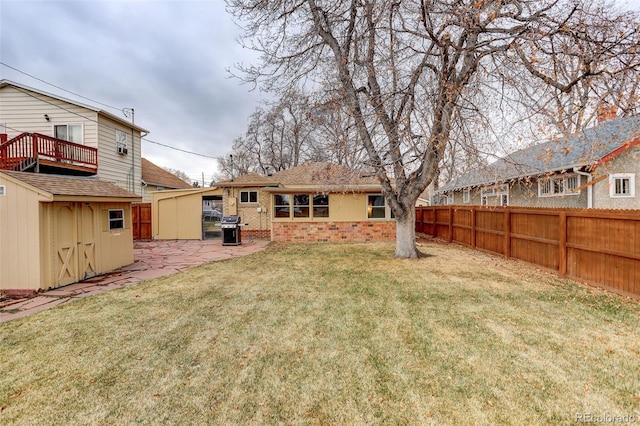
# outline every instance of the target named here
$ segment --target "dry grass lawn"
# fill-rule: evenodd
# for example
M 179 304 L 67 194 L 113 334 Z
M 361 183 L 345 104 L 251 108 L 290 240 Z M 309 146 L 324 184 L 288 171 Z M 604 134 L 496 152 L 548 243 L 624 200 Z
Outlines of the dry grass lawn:
M 322 245 L 275 245 L 253 256 L 204 265 L 184 272 L 61 306 L 23 319 L 0 324 L 0 424 L 279 424 L 574 424 L 585 416 L 626 416 L 640 423 L 640 304 L 564 280 L 525 265 L 454 246 L 430 245 L 422 248 L 433 256 L 418 261 L 392 260 L 393 245 Z

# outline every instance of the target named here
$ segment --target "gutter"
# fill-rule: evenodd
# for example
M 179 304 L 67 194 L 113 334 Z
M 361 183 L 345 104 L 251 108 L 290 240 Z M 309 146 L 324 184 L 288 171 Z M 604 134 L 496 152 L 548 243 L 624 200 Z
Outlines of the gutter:
M 586 176 L 587 178 L 587 198 L 588 196 L 587 204 L 587 208 L 593 208 L 593 185 L 589 184 L 592 180 L 592 175 L 589 173 L 581 171 L 579 167 L 573 167 L 573 172 L 579 175 Z

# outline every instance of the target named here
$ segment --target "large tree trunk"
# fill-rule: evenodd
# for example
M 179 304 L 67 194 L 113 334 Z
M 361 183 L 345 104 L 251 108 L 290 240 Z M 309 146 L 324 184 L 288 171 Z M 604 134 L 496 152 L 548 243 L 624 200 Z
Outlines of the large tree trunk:
M 409 208 L 407 214 L 396 218 L 396 249 L 393 257 L 400 258 L 415 259 L 423 256 L 423 253 L 417 250 L 415 238 L 415 208 Z

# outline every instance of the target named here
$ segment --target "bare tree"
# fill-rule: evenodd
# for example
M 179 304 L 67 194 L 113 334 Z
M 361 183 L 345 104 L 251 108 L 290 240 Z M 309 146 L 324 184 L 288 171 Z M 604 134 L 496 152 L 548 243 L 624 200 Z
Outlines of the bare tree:
M 305 83 L 315 87 L 336 79 L 340 84 L 333 88 L 344 102 L 358 132 L 357 141 L 363 145 L 368 155 L 368 164 L 375 168 L 386 199 L 397 219 L 395 257 L 414 258 L 420 255 L 415 244 L 415 203 L 419 195 L 434 179 L 449 147 L 454 123 L 468 111 L 484 112 L 474 102 L 482 92 L 490 88 L 493 94 L 497 85 L 512 85 L 518 82 L 517 76 L 524 72 L 534 76 L 540 87 L 554 87 L 568 94 L 581 82 L 609 71 L 600 65 L 621 54 L 636 56 L 627 43 L 638 27 L 620 28 L 615 11 L 585 0 L 520 0 L 502 1 L 472 0 L 464 1 L 424 0 L 420 1 L 378 0 L 327 1 L 317 0 L 226 0 L 229 9 L 246 27 L 245 43 L 262 53 L 262 65 L 243 69 L 245 80 L 262 84 L 268 89 L 281 89 Z M 584 68 L 576 76 L 553 72 L 553 66 L 589 53 Z

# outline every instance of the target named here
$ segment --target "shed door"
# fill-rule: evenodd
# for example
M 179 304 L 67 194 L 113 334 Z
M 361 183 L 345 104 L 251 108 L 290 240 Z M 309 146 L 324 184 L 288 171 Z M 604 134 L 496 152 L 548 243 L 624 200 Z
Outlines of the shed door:
M 56 267 L 57 286 L 61 286 L 73 283 L 78 281 L 78 265 L 77 252 L 78 230 L 76 214 L 74 203 L 58 203 L 54 209 L 55 231 L 55 238 L 54 236 L 57 268 Z
M 96 211 L 93 206 L 80 203 L 58 203 L 55 209 L 55 246 L 57 270 L 56 272 L 57 286 L 67 285 L 97 275 L 96 254 L 96 224 L 95 219 Z

